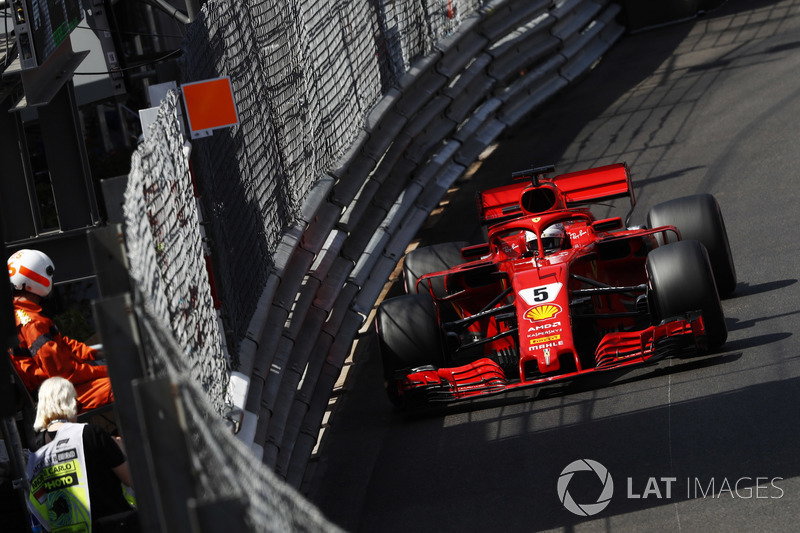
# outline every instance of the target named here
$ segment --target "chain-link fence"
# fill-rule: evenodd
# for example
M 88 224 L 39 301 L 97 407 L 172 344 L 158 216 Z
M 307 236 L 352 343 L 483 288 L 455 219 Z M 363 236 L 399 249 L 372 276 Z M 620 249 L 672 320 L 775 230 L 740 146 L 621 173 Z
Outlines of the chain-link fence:
M 252 451 L 232 434 L 231 430 L 214 411 L 206 393 L 191 376 L 183 359 L 173 356 L 181 351 L 181 346 L 176 342 L 172 330 L 142 304 L 148 300 L 139 293 L 134 310 L 140 323 L 144 350 L 158 369 L 157 373 L 169 380 L 171 394 L 180 413 L 173 418 L 166 416 L 168 423 L 181 433 L 169 436 L 177 440 L 186 440 L 179 445 L 192 452 L 188 454 L 189 473 L 182 471 L 174 463 L 182 463 L 184 458 L 162 458 L 153 462 L 163 475 L 177 477 L 188 474 L 184 484 L 185 492 L 163 494 L 165 487 L 157 486 L 162 514 L 176 513 L 176 509 L 188 504 L 181 497 L 189 495 L 195 511 L 188 516 L 200 522 L 191 526 L 178 524 L 181 531 L 210 532 L 232 527 L 238 531 L 266 532 L 303 531 L 338 531 L 315 507 L 263 465 L 254 462 Z M 165 531 L 172 531 L 170 521 L 168 516 Z M 166 434 L 158 434 L 155 439 L 164 439 Z M 171 406 L 161 404 L 168 413 Z
M 296 220 L 302 203 L 318 177 L 345 153 L 363 126 L 365 116 L 387 89 L 396 83 L 414 58 L 429 52 L 436 41 L 454 30 L 462 18 L 474 12 L 481 2 L 477 0 L 394 1 L 380 0 L 315 0 L 309 1 L 271 0 L 244 2 L 213 0 L 206 3 L 198 20 L 189 27 L 183 54 L 183 82 L 230 76 L 240 115 L 240 125 L 195 142 L 193 163 L 214 258 L 214 271 L 234 366 L 237 362 L 237 348 L 245 333 L 272 264 L 272 256 L 283 232 Z
M 147 296 L 144 304 L 159 322 L 169 327 L 176 345 L 181 349 L 175 356 L 197 384 L 204 389 L 218 414 L 224 412 L 228 379 L 228 370 L 206 269 L 196 202 L 189 170 L 188 156 L 177 118 L 178 96 L 173 92 L 168 97 L 159 113 L 158 121 L 151 130 L 151 138 L 134 153 L 124 202 L 125 230 L 131 277 L 139 291 Z M 150 362 L 160 369 L 165 363 L 154 357 Z

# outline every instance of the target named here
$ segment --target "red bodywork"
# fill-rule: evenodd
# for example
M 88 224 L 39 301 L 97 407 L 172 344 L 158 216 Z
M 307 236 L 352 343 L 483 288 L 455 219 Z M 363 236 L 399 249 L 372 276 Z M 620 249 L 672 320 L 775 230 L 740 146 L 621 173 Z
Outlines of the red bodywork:
M 477 198 L 481 222 L 488 227 L 488 243 L 461 250 L 466 262 L 449 270 L 423 276 L 417 284 L 417 292 L 429 291 L 434 299 L 443 340 L 445 364 L 440 368 L 428 366 L 404 371 L 395 378 L 400 396 L 430 401 L 452 401 L 652 361 L 705 348 L 703 320 L 698 311 L 654 325 L 650 321 L 647 306 L 648 282 L 645 266 L 647 253 L 658 245 L 657 233 L 678 232 L 674 227 L 624 229 L 621 217 L 597 221 L 585 205 L 628 196 L 635 205 L 630 175 L 625 164 L 616 164 L 548 178 L 531 171 L 528 180 L 483 191 Z M 536 250 L 529 250 L 525 238 L 532 232 L 540 236 L 544 229 L 556 223 L 562 223 L 568 237 L 566 249 L 547 255 L 539 237 Z M 445 294 L 434 294 L 432 279 L 444 276 Z

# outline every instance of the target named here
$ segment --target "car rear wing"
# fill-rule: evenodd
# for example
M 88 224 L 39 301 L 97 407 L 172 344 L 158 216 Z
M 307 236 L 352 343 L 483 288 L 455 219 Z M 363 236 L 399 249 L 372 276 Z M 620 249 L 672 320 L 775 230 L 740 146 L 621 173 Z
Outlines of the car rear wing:
M 523 181 L 489 189 L 479 193 L 477 200 L 481 223 L 485 225 L 493 225 L 525 214 L 520 201 L 524 191 L 544 185 L 555 187 L 563 200 L 564 207 L 573 207 L 626 197 L 630 197 L 631 211 L 636 203 L 629 170 L 625 162 L 545 178 L 544 174 L 554 170 L 553 166 L 537 168 L 513 173 L 512 177 Z

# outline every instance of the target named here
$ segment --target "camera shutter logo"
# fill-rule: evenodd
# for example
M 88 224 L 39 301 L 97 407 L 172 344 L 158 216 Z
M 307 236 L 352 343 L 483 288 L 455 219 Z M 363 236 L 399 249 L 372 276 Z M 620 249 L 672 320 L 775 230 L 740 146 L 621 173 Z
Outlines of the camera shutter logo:
M 575 514 L 581 516 L 592 516 L 600 512 L 607 507 L 612 497 L 614 488 L 612 477 L 606 468 L 598 462 L 590 459 L 580 459 L 571 463 L 562 471 L 558 480 L 557 489 L 558 495 L 560 500 L 566 509 Z M 567 489 L 570 482 L 574 474 L 580 471 L 592 471 L 596 474 L 603 485 L 602 491 L 596 503 L 592 503 L 580 504 L 574 501 Z

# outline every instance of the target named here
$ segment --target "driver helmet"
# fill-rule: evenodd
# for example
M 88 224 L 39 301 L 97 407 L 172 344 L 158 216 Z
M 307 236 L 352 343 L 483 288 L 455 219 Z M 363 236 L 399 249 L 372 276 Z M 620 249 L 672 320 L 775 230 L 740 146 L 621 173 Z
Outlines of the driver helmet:
M 566 238 L 566 234 L 565 229 L 562 223 L 556 223 L 545 229 L 542 233 L 542 244 L 546 254 L 550 254 L 562 250 L 564 242 Z
M 7 262 L 9 277 L 14 290 L 30 292 L 44 298 L 49 295 L 53 285 L 54 265 L 51 259 L 44 253 L 38 250 L 28 249 L 22 249 L 11 255 Z
M 566 233 L 563 224 L 557 223 L 546 228 L 542 234 L 542 243 L 545 254 L 547 255 L 561 250 L 566 237 Z M 527 249 L 535 253 L 537 250 L 537 237 L 535 232 L 525 230 L 525 236 Z

